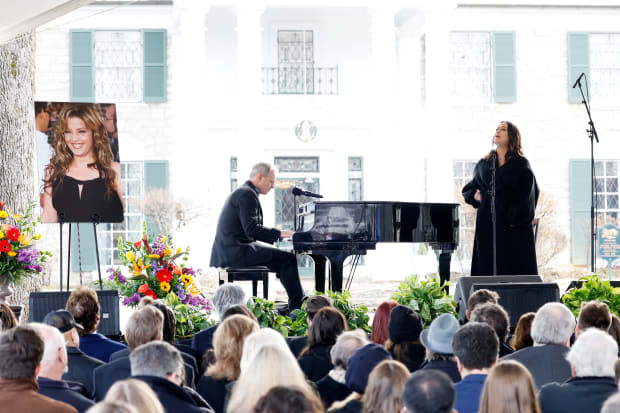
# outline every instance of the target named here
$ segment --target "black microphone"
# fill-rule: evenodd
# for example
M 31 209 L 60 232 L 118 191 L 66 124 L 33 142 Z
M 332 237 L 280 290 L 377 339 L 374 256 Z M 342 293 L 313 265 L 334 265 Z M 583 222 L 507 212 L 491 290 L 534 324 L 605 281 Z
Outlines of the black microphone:
M 292 194 L 298 196 L 303 195 L 308 197 L 319 198 L 323 198 L 323 196 L 319 194 L 311 193 L 313 192 L 306 191 L 302 189 L 297 187 L 293 187 L 292 190 Z
M 576 88 L 576 87 L 580 82 L 580 80 L 586 75 L 584 74 L 586 73 L 582 72 L 574 84 L 572 88 Z

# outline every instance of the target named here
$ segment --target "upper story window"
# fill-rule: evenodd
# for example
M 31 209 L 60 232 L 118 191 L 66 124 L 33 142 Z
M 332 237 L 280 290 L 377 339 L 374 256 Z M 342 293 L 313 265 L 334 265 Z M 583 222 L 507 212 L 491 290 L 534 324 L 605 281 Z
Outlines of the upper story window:
M 140 31 L 94 31 L 95 97 L 97 101 L 126 102 L 139 102 L 142 98 L 142 44 Z
M 591 63 L 590 67 L 591 79 L 591 94 L 595 99 L 608 100 L 615 100 L 620 93 L 620 33 L 609 33 L 605 34 L 590 34 L 590 53 Z
M 451 32 L 449 38 L 450 58 L 449 67 L 451 82 L 451 94 L 456 100 L 505 103 L 516 101 L 516 61 L 514 32 Z

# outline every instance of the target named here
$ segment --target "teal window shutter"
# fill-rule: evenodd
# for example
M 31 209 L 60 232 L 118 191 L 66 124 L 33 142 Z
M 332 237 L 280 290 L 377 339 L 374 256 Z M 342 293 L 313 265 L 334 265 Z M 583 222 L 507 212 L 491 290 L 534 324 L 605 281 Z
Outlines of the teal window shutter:
M 568 98 L 569 102 L 580 103 L 583 101 L 578 87 L 573 89 L 572 87 L 581 73 L 585 73 L 589 82 L 589 33 L 570 32 L 568 35 Z M 584 87 L 584 94 L 585 92 L 585 85 Z
M 80 260 L 81 262 L 81 271 L 97 271 L 97 262 L 93 227 L 92 223 L 71 223 L 71 272 L 78 272 L 80 269 Z M 78 246 L 78 225 L 79 227 L 79 249 Z
M 578 159 L 572 159 L 570 162 L 569 172 L 570 186 L 570 220 L 571 242 L 571 263 L 574 265 L 589 265 L 590 224 L 591 192 L 591 169 L 590 160 Z
M 167 52 L 166 41 L 167 30 L 143 30 L 143 98 L 144 102 L 166 102 L 167 83 L 166 56 Z
M 492 32 L 493 56 L 493 86 L 494 101 L 500 103 L 506 103 L 515 102 L 517 93 L 516 84 L 516 57 L 515 32 Z
M 145 194 L 152 190 L 161 189 L 167 189 L 169 186 L 169 162 L 166 160 L 152 160 L 144 162 L 144 182 Z M 153 236 L 161 233 L 162 229 L 147 216 L 146 219 L 147 231 L 149 235 Z
M 71 101 L 82 102 L 95 102 L 94 89 L 94 76 L 93 53 L 93 33 L 89 30 L 70 30 L 70 97 Z

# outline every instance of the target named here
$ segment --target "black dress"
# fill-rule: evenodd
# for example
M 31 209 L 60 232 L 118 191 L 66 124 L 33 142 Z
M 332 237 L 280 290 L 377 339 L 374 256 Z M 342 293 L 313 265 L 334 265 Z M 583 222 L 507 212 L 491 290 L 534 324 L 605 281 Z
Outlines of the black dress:
M 59 221 L 70 222 L 123 222 L 123 206 L 118 194 L 115 190 L 111 191 L 110 195 L 106 197 L 106 187 L 104 179 L 100 176 L 91 180 L 79 180 L 66 175 L 62 179 L 58 178 L 53 184 L 52 198 L 53 206 L 57 212 Z M 80 196 L 79 185 L 83 185 Z
M 539 191 L 534 174 L 527 159 L 518 155 L 508 159 L 502 167 L 496 161 L 496 251 L 497 275 L 538 275 L 537 267 L 534 235 L 532 227 Z M 493 275 L 493 254 L 491 210 L 491 160 L 481 159 L 475 167 L 472 181 L 465 185 L 462 191 L 465 201 L 477 209 L 475 236 L 472 256 L 471 275 Z M 480 190 L 481 202 L 476 201 L 474 197 L 476 190 Z

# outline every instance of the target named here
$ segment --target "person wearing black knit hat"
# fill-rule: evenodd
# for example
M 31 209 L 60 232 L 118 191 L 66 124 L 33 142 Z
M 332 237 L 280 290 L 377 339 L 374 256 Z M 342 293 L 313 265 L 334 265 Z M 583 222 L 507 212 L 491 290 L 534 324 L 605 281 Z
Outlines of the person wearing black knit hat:
M 426 351 L 420 340 L 420 335 L 423 329 L 423 325 L 419 314 L 414 311 L 408 306 L 398 305 L 391 310 L 388 328 L 389 338 L 385 344 L 386 351 L 389 351 L 393 358 L 403 363 L 411 373 L 419 369 L 425 358 Z

